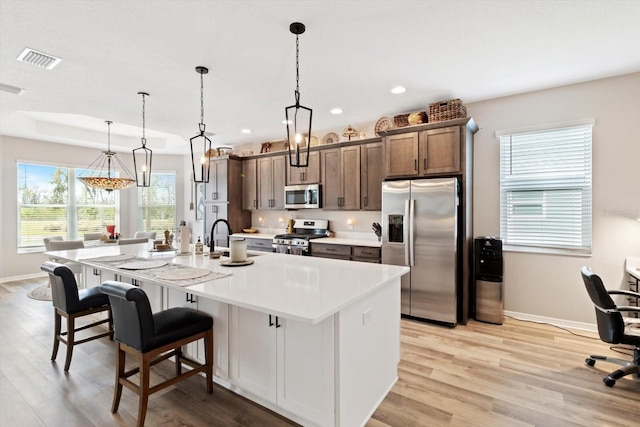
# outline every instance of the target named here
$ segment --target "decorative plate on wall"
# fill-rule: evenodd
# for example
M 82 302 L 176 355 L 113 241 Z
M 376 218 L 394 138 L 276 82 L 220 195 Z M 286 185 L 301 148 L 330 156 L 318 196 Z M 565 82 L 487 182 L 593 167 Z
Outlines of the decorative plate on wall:
M 394 125 L 392 120 L 388 117 L 381 117 L 376 123 L 374 129 L 376 135 L 379 136 L 379 132 L 388 130 L 394 128 Z
M 322 145 L 330 144 L 339 142 L 339 135 L 333 132 L 329 133 L 323 137 L 322 141 Z

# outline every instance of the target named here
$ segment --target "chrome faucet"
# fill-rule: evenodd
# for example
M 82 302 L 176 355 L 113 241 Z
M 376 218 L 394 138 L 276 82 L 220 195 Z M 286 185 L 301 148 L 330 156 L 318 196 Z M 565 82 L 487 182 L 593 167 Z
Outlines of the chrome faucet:
M 229 246 L 229 236 L 233 234 L 233 232 L 230 225 L 228 221 L 224 219 L 218 219 L 213 223 L 211 231 L 210 242 L 210 248 L 212 251 L 215 246 L 214 233 L 214 231 L 218 222 L 222 222 L 226 224 L 228 230 L 227 243 L 227 249 Z

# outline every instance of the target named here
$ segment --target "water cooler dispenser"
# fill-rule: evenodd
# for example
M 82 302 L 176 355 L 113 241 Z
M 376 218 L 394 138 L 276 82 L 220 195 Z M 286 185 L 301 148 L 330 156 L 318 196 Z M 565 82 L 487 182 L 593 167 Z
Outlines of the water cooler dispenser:
M 491 237 L 477 237 L 474 242 L 475 299 L 475 318 L 480 321 L 497 324 L 503 324 L 503 263 L 502 242 L 499 238 Z

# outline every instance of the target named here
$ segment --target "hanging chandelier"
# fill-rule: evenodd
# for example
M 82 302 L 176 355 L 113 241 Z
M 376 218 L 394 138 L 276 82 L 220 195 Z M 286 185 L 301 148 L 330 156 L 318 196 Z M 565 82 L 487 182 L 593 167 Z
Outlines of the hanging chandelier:
M 142 146 L 135 149 L 133 149 L 133 153 L 134 167 L 137 187 L 150 187 L 151 178 L 151 173 L 152 153 L 151 149 L 146 148 L 145 127 L 145 96 L 149 96 L 149 94 L 144 92 L 138 92 L 139 95 L 142 95 L 142 139 L 141 137 Z
M 191 153 L 194 183 L 209 183 L 210 160 L 209 157 L 211 153 L 211 140 L 205 135 L 204 112 L 203 79 L 203 75 L 208 73 L 208 69 L 202 66 L 198 66 L 195 71 L 200 74 L 200 101 L 201 119 L 199 125 L 199 134 L 190 139 Z
M 131 177 L 131 173 L 110 148 L 110 125 L 114 122 L 110 121 L 105 121 L 108 126 L 108 146 L 107 151 L 103 151 L 101 155 L 85 169 L 90 172 L 86 175 L 82 174 L 78 178 L 82 183 L 90 187 L 103 190 L 110 192 L 114 190 L 120 190 L 125 189 L 133 185 L 136 181 Z M 116 165 L 125 176 L 119 176 L 116 170 Z
M 295 22 L 290 25 L 290 32 L 296 35 L 296 77 L 295 104 L 285 108 L 285 120 L 287 131 L 287 138 L 289 158 L 289 164 L 293 167 L 308 167 L 309 161 L 309 154 L 311 134 L 312 109 L 305 107 L 300 104 L 299 78 L 299 35 L 305 33 L 305 27 L 303 23 Z

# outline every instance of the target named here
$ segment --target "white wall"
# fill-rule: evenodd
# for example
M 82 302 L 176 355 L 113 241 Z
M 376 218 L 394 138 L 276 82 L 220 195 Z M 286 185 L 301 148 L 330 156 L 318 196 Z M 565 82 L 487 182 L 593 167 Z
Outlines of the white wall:
M 467 110 L 481 128 L 474 138 L 474 232 L 476 236 L 500 234 L 499 213 L 499 143 L 494 131 L 591 118 L 596 120 L 593 130 L 593 248 L 591 257 L 564 256 L 509 252 L 505 254 L 505 310 L 539 316 L 579 322 L 594 323 L 594 310 L 584 288 L 579 269 L 585 264 L 602 277 L 608 288 L 626 288 L 624 277 L 624 257 L 640 256 L 640 222 L 636 221 L 640 214 L 640 132 L 638 128 L 640 116 L 640 73 L 623 76 L 469 104 Z
M 0 151 L 2 182 L 0 197 L 2 201 L 0 228 L 0 241 L 2 252 L 0 260 L 0 279 L 10 277 L 26 277 L 41 273 L 39 267 L 46 257 L 41 253 L 18 254 L 16 249 L 17 243 L 17 199 L 16 194 L 17 182 L 17 161 L 29 161 L 76 167 L 87 167 L 99 154 L 101 150 L 4 136 L 0 136 Z M 170 156 L 153 154 L 153 170 L 158 171 L 175 171 L 177 183 L 177 204 L 178 220 L 183 219 L 181 213 L 188 212 L 188 193 L 183 192 L 184 174 L 184 156 Z M 137 192 L 135 186 L 120 192 L 121 212 L 121 221 L 119 231 L 126 236 L 131 236 L 136 232 L 137 208 Z M 128 168 L 133 171 L 132 157 L 129 152 L 117 154 Z M 186 184 L 188 189 L 188 178 Z

